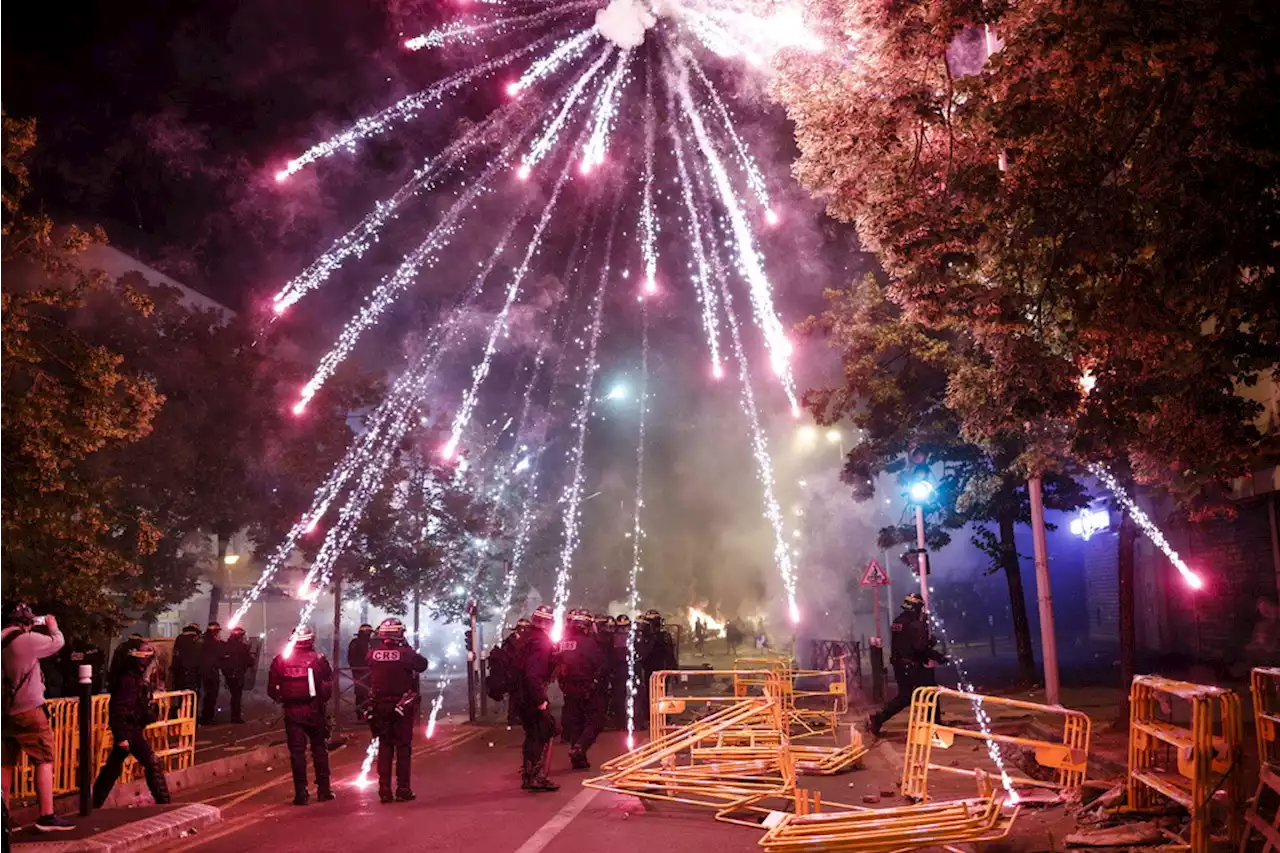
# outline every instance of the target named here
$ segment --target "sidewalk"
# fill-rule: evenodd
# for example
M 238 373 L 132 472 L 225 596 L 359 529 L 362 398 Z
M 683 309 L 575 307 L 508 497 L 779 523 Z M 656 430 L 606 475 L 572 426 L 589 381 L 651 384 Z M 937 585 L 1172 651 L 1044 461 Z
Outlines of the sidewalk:
M 105 809 L 83 818 L 75 817 L 75 830 L 57 833 L 42 833 L 30 828 L 13 831 L 11 839 L 12 849 L 19 853 L 129 853 L 165 841 L 195 834 L 221 820 L 221 811 L 216 807 L 200 804 L 149 806 L 125 809 Z

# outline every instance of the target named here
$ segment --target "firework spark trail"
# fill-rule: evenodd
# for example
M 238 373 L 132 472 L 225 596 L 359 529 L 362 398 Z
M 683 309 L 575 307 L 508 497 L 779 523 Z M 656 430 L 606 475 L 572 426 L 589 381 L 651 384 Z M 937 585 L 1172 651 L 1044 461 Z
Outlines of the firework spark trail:
M 1132 519 L 1150 540 L 1165 554 L 1187 585 L 1194 589 L 1201 589 L 1205 586 L 1203 578 L 1188 566 L 1167 540 L 1161 531 L 1126 491 L 1118 479 L 1105 467 L 1097 463 L 1088 465 L 1088 469 L 1115 497 Z
M 498 155 L 490 161 L 485 170 L 453 204 L 419 246 L 407 255 L 394 272 L 384 278 L 374 290 L 365 297 L 358 313 L 343 327 L 336 342 L 321 360 L 313 376 L 302 390 L 294 413 L 299 413 L 314 395 L 349 356 L 364 333 L 378 323 L 384 313 L 412 283 L 424 267 L 431 268 L 435 263 L 435 252 L 444 247 L 483 193 L 490 191 L 488 184 L 497 174 L 508 166 L 512 155 L 523 139 L 522 134 L 510 141 Z
M 444 675 L 439 684 L 437 695 L 434 699 L 429 714 L 426 729 L 426 736 L 429 740 L 434 734 L 438 716 L 443 704 L 445 690 L 451 680 L 454 668 L 452 662 L 447 662 Z
M 562 190 L 569 176 L 571 163 L 567 157 L 527 248 L 520 265 L 513 274 L 508 285 L 503 306 L 493 323 L 483 356 L 472 370 L 472 382 L 454 419 L 448 441 L 442 453 L 445 459 L 452 458 L 457 449 L 463 433 L 469 423 L 478 400 L 480 386 L 489 373 L 499 337 L 506 333 L 510 312 L 534 258 L 540 248 L 543 235 L 551 219 Z
M 633 50 L 621 50 L 613 68 L 602 89 L 593 112 L 594 118 L 594 126 L 583 152 L 582 171 L 587 172 L 595 166 L 603 164 L 610 136 L 617 116 L 623 90 L 633 54 Z
M 649 347 L 648 314 L 647 307 L 642 307 L 641 378 L 639 396 L 639 418 L 637 452 L 637 468 L 632 537 L 633 541 L 633 560 L 629 576 L 628 606 L 632 615 L 638 611 L 639 601 L 638 578 L 643 569 L 641 564 L 642 542 L 645 536 L 641 521 L 644 504 L 644 468 L 649 371 L 648 366 Z M 634 747 L 636 683 L 636 656 L 635 631 L 628 638 L 627 661 L 628 665 L 627 696 L 627 745 L 629 750 Z
M 764 268 L 763 256 L 756 247 L 753 233 L 720 156 L 703 123 L 701 112 L 690 91 L 687 64 L 680 55 L 668 52 L 675 69 L 666 67 L 668 86 L 674 86 L 679 96 L 683 111 L 690 123 L 707 167 L 732 227 L 736 265 L 749 284 L 752 304 L 757 323 L 764 333 L 772 367 L 781 380 L 794 414 L 800 412 L 794 380 L 789 363 L 792 348 L 773 305 L 772 289 Z
M 465 160 L 467 155 L 509 124 L 513 112 L 504 109 L 488 117 L 436 155 L 427 159 L 404 185 L 388 198 L 375 203 L 374 208 L 353 228 L 333 242 L 331 246 L 305 269 L 286 284 L 273 298 L 273 309 L 279 315 L 311 291 L 322 286 L 352 254 L 359 259 L 372 244 L 385 224 L 394 217 L 402 204 L 418 195 L 434 181 Z
M 704 328 L 711 354 L 713 377 L 719 378 L 724 374 L 719 342 L 720 334 L 718 319 L 718 299 L 714 289 L 710 284 L 708 262 L 703 243 L 703 227 L 693 194 L 693 186 L 686 163 L 684 151 L 684 142 L 677 125 L 674 121 L 668 126 L 676 159 L 678 175 L 692 238 L 691 243 L 695 261 L 695 272 L 693 277 L 701 310 Z M 673 94 L 668 87 L 668 113 L 674 115 Z
M 556 38 L 556 33 L 549 33 L 529 43 L 492 59 L 455 73 L 426 89 L 403 98 L 393 105 L 373 115 L 361 118 L 349 128 L 313 146 L 302 154 L 288 162 L 284 168 L 276 174 L 276 179 L 281 182 L 311 164 L 332 156 L 341 151 L 354 151 L 356 143 L 384 132 L 393 124 L 411 120 L 433 102 L 438 103 L 447 95 L 467 85 L 479 77 L 492 73 L 522 57 L 540 50 Z
M 364 432 L 352 440 L 342 459 L 333 469 L 316 493 L 311 506 L 293 526 L 282 542 L 272 554 L 259 578 L 231 619 L 230 626 L 234 627 L 271 582 L 274 576 L 294 551 L 300 538 L 313 530 L 329 506 L 356 472 L 363 469 L 386 446 L 388 429 L 394 431 L 398 413 L 422 390 L 418 387 L 422 377 L 416 369 L 410 369 L 401 375 L 392 386 L 386 398 L 374 411 L 366 423 Z
M 690 65 L 698 77 L 720 117 L 722 126 L 735 148 L 740 165 L 745 174 L 748 185 L 764 209 L 766 216 L 771 222 L 775 221 L 775 217 L 771 209 L 767 186 L 755 160 L 738 133 L 734 122 L 716 88 L 699 62 L 694 57 L 690 57 Z
M 580 100 L 585 90 L 615 50 L 614 45 L 608 44 L 600 51 L 598 57 L 578 78 L 564 97 L 560 110 L 548 124 L 542 135 L 537 139 L 523 157 L 519 175 L 522 179 L 528 177 L 533 167 L 551 151 L 573 108 Z
M 511 558 L 507 561 L 497 635 L 500 640 L 505 632 L 524 548 L 531 525 L 533 507 L 537 494 L 537 463 L 541 458 L 541 446 L 526 457 L 527 447 L 520 439 L 527 426 L 533 403 L 533 396 L 548 350 L 557 329 L 570 322 L 574 311 L 568 307 L 568 300 L 563 300 L 555 320 L 541 338 L 530 381 L 524 392 L 512 451 L 503 470 L 503 483 L 508 482 L 511 475 L 524 460 L 529 475 L 523 510 L 517 524 L 517 534 L 513 547 Z M 580 253 L 584 247 L 585 224 L 581 220 L 561 278 L 567 288 L 577 273 Z M 552 371 L 552 391 L 559 376 L 563 360 L 563 349 L 557 348 Z M 498 510 L 495 502 L 494 513 Z
M 600 282 L 594 298 L 593 316 L 589 339 L 585 377 L 581 385 L 582 395 L 571 427 L 576 433 L 572 456 L 572 478 L 562 498 L 564 505 L 562 541 L 554 595 L 554 612 L 553 639 L 558 641 L 562 634 L 573 559 L 580 539 L 580 514 L 583 479 L 583 464 L 586 433 L 590 415 L 594 382 L 599 367 L 598 346 L 602 327 L 604 299 L 611 270 L 612 250 L 620 205 L 614 208 L 605 244 Z
M 593 27 L 583 31 L 571 38 L 565 40 L 550 53 L 534 61 L 522 76 L 507 87 L 507 94 L 514 96 L 541 79 L 553 73 L 566 62 L 580 58 L 585 53 L 591 42 L 598 33 Z
M 753 66 L 761 66 L 781 50 L 791 48 L 820 53 L 825 44 L 805 25 L 802 15 L 796 10 L 784 6 L 768 16 L 732 7 L 719 7 L 709 4 L 703 7 L 683 6 L 681 20 L 699 40 L 714 53 L 725 58 L 741 55 Z
M 379 738 L 373 737 L 367 749 L 361 765 L 360 773 L 353 784 L 359 788 L 366 788 L 374 782 L 369 775 L 372 769 L 374 761 L 377 755 L 379 743 Z
M 658 260 L 656 219 L 653 194 L 656 127 L 656 119 L 652 88 L 652 68 L 647 66 L 645 80 L 644 132 L 644 170 L 640 225 L 641 248 L 645 271 L 644 289 L 649 294 L 657 291 L 657 268 Z
M 713 263 L 713 277 L 720 291 L 728 323 L 733 350 L 738 364 L 743 408 L 750 426 L 752 451 L 757 464 L 757 475 L 762 485 L 765 510 L 764 514 L 774 533 L 774 557 L 788 600 L 789 615 L 793 623 L 798 622 L 800 616 L 796 596 L 796 577 L 791 550 L 786 540 L 783 515 L 776 496 L 772 460 L 768 449 L 751 383 L 749 364 L 743 344 L 726 272 L 719 253 L 715 248 L 717 241 L 713 235 L 708 235 Z
M 574 2 L 562 3 L 540 12 L 523 15 L 509 16 L 494 20 L 469 25 L 459 24 L 446 25 L 404 41 L 405 48 L 414 51 L 442 46 L 451 41 L 461 41 L 473 45 L 479 45 L 485 35 L 505 35 L 511 28 L 528 29 L 575 12 L 597 8 L 597 0 L 574 0 Z

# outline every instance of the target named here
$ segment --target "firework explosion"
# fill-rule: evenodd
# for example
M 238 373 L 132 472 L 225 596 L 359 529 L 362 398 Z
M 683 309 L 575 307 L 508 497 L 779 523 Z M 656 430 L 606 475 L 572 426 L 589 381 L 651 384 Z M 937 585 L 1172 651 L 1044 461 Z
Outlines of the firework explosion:
M 406 183 L 372 209 L 275 295 L 271 307 L 277 319 L 366 253 L 420 197 L 449 195 L 450 201 L 432 216 L 395 268 L 370 289 L 299 395 L 293 411 L 303 417 L 308 403 L 360 343 L 424 276 L 439 276 L 439 262 L 498 207 L 504 220 L 490 256 L 451 311 L 443 314 L 300 519 L 268 560 L 265 573 L 231 621 L 235 624 L 307 536 L 325 522 L 324 539 L 300 589 L 305 623 L 368 505 L 384 484 L 398 447 L 421 420 L 427 396 L 449 398 L 439 376 L 443 359 L 459 354 L 467 333 L 459 319 L 485 298 L 500 301 L 461 399 L 455 402 L 442 457 L 488 471 L 466 475 L 487 483 L 495 496 L 518 490 L 523 502 L 504 582 L 504 619 L 531 534 L 539 469 L 550 455 L 528 449 L 529 413 L 540 376 L 552 369 L 551 395 L 566 395 L 572 443 L 563 461 L 570 477 L 559 499 L 562 532 L 554 597 L 557 631 L 563 623 L 579 541 L 586 433 L 598 395 L 599 346 L 616 280 L 627 281 L 633 261 L 642 271 L 634 298 L 643 301 L 666 289 L 697 304 L 713 381 L 725 376 L 725 358 L 736 363 L 753 458 L 763 487 L 763 512 L 775 535 L 775 558 L 792 619 L 798 620 L 795 572 L 773 486 L 772 465 L 752 384 L 753 366 L 766 360 L 794 414 L 799 412 L 790 359 L 792 349 L 776 307 L 756 228 L 777 223 L 762 174 L 736 128 L 731 110 L 701 62 L 724 60 L 765 72 L 781 50 L 819 51 L 823 45 L 786 0 L 574 0 L 489 0 L 466 8 L 444 26 L 404 39 L 406 50 L 484 52 L 484 58 L 365 118 L 286 163 L 275 175 L 279 182 L 340 154 L 358 154 L 362 141 L 403 128 L 455 101 L 492 89 L 507 100 L 415 169 Z M 501 342 L 510 337 L 513 311 L 530 297 L 547 239 L 577 181 L 590 181 L 591 227 L 580 226 L 564 283 L 577 282 L 586 318 L 577 346 L 583 361 L 571 382 L 559 382 L 561 356 L 547 359 L 547 337 L 539 345 L 527 391 L 501 431 L 512 442 L 506 451 L 484 455 L 473 422 Z M 650 391 L 645 369 L 629 596 L 634 604 L 640 564 L 644 406 Z M 734 291 L 744 296 L 758 335 L 749 338 L 734 308 Z M 692 259 L 685 269 L 662 269 L 661 243 Z M 649 316 L 645 312 L 645 365 Z

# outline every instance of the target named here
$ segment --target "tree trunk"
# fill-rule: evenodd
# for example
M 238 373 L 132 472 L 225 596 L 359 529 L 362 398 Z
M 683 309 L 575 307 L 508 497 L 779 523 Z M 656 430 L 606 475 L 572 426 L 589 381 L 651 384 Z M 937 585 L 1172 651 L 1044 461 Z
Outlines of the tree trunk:
M 1129 726 L 1129 692 L 1135 672 L 1136 640 L 1134 583 L 1135 567 L 1135 547 L 1137 536 L 1137 526 L 1128 512 L 1122 512 L 1118 543 L 1118 615 L 1120 667 L 1122 698 L 1117 726 Z
M 217 533 L 216 537 L 216 561 L 211 577 L 210 599 L 208 621 L 210 623 L 219 621 L 219 612 L 224 594 L 224 588 L 228 574 L 225 558 L 227 553 L 228 539 Z
M 1015 540 L 1013 517 L 1011 513 L 998 518 L 1000 542 L 1000 563 L 1006 577 L 1009 590 L 1012 621 L 1020 675 L 1023 682 L 1028 684 L 1035 683 L 1036 667 Z

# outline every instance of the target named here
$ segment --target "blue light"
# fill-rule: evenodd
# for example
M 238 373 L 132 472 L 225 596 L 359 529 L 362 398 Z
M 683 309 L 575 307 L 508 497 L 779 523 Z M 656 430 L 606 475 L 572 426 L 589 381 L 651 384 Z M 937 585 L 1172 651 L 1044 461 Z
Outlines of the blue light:
M 908 496 L 912 502 L 918 504 L 923 504 L 931 500 L 934 494 L 935 490 L 932 484 L 926 480 L 918 480 L 909 485 Z

